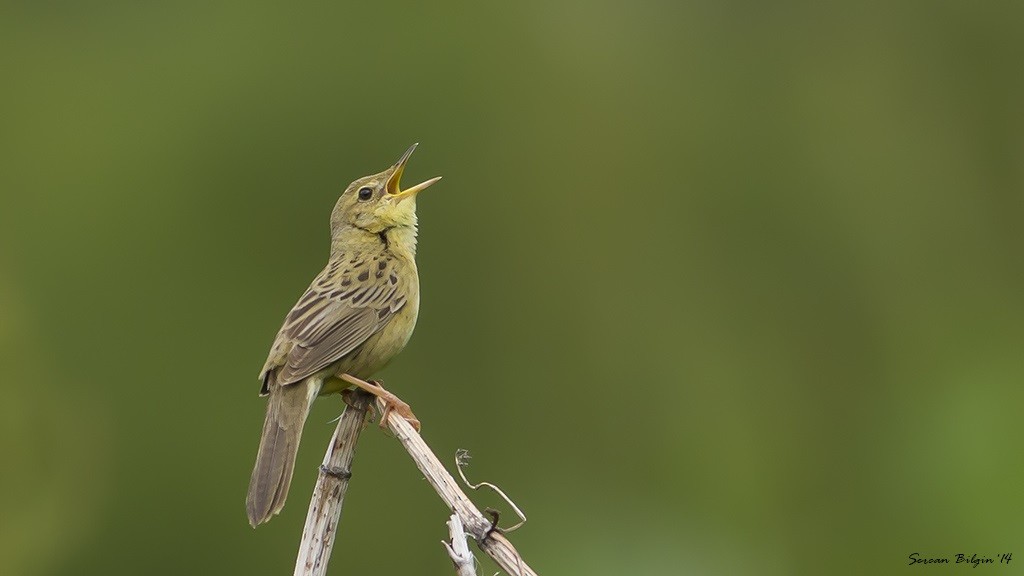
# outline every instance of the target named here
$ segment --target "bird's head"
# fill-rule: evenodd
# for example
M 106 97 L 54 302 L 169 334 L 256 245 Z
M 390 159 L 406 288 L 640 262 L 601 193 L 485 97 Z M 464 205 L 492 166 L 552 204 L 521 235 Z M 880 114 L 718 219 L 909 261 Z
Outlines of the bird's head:
M 418 144 L 413 144 L 396 163 L 383 172 L 358 179 L 351 183 L 341 195 L 332 213 L 331 222 L 332 234 L 336 235 L 345 231 L 360 230 L 373 234 L 379 234 L 395 227 L 416 227 L 415 203 L 417 194 L 439 180 L 440 176 L 433 178 L 404 190 L 400 189 L 400 180 L 409 159 Z

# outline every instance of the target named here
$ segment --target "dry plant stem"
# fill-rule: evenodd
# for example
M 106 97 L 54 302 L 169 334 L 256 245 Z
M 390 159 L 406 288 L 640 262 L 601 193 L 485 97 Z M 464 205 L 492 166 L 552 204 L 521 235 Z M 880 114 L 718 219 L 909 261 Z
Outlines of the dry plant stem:
M 445 547 L 456 569 L 456 576 L 476 576 L 475 564 L 475 560 L 468 547 L 466 534 L 461 520 L 457 514 L 453 513 L 447 523 L 450 535 L 450 543 L 443 541 L 442 543 Z
M 334 435 L 325 455 L 315 487 L 307 515 L 294 572 L 295 576 L 322 576 L 326 573 L 348 484 L 355 447 L 369 407 L 374 397 L 367 392 L 356 391 L 348 396 L 347 405 L 338 422 Z
M 480 549 L 490 556 L 505 572 L 512 576 L 536 576 L 535 572 L 523 561 L 514 547 L 504 535 L 491 529 L 491 523 L 468 498 L 454 478 L 447 471 L 409 422 L 397 414 L 392 412 L 387 419 L 386 423 L 388 427 L 405 448 L 427 480 L 446 504 L 463 522 L 466 532 L 474 538 Z M 378 398 L 377 402 L 383 415 L 386 407 L 384 400 Z

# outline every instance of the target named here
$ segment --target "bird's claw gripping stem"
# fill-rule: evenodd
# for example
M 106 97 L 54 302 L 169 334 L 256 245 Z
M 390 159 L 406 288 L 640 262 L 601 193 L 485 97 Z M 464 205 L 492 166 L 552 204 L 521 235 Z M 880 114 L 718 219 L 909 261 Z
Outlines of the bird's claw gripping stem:
M 352 376 L 348 374 L 341 374 L 339 377 L 343 380 L 360 388 L 376 396 L 385 402 L 385 406 L 378 425 L 382 428 L 386 428 L 387 419 L 393 411 L 404 418 L 418 433 L 421 427 L 420 422 L 413 413 L 410 406 L 395 395 L 382 387 L 379 382 L 375 381 L 368 382 Z

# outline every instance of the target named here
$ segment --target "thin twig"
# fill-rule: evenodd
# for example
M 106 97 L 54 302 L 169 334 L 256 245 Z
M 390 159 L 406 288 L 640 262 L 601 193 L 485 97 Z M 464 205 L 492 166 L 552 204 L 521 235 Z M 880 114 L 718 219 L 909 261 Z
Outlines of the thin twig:
M 294 571 L 294 576 L 324 576 L 326 572 L 350 476 L 355 447 L 369 407 L 374 397 L 365 391 L 357 390 L 347 396 L 347 405 L 340 418 L 324 458 L 310 504 Z
M 504 571 L 512 576 L 536 576 L 536 574 L 524 561 L 511 543 L 500 531 L 492 529 L 491 523 L 470 500 L 409 422 L 393 411 L 388 414 L 386 425 L 406 449 L 419 469 L 450 510 L 454 511 L 461 519 L 467 532 L 476 540 L 478 547 L 490 556 Z M 378 398 L 377 402 L 381 414 L 385 414 L 386 405 L 384 400 Z
M 510 533 L 524 525 L 527 520 L 526 516 L 521 510 L 505 493 L 505 492 L 493 484 L 485 481 L 482 481 L 476 484 L 469 482 L 463 470 L 469 465 L 469 461 L 472 457 L 467 449 L 458 449 L 456 452 L 456 465 L 460 476 L 465 485 L 474 490 L 478 490 L 482 486 L 488 487 L 499 495 L 514 511 L 520 519 L 520 522 L 510 527 L 500 528 L 503 533 Z
M 476 576 L 475 563 L 475 559 L 469 549 L 467 542 L 467 537 L 461 520 L 457 514 L 453 513 L 447 523 L 449 530 L 451 542 L 443 541 L 442 542 L 454 565 L 456 570 L 456 576 Z

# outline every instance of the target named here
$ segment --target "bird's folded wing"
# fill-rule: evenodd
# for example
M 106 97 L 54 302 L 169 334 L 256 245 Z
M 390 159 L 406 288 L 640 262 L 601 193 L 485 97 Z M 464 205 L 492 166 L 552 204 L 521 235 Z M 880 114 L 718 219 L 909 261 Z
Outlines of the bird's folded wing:
M 261 376 L 263 380 L 275 368 L 275 381 L 282 385 L 297 382 L 323 369 L 354 350 L 385 325 L 406 303 L 405 291 L 400 289 L 402 283 L 359 281 L 359 270 L 345 276 L 346 285 L 338 284 L 338 277 L 331 278 L 325 270 L 314 282 L 289 313 L 276 339 Z

